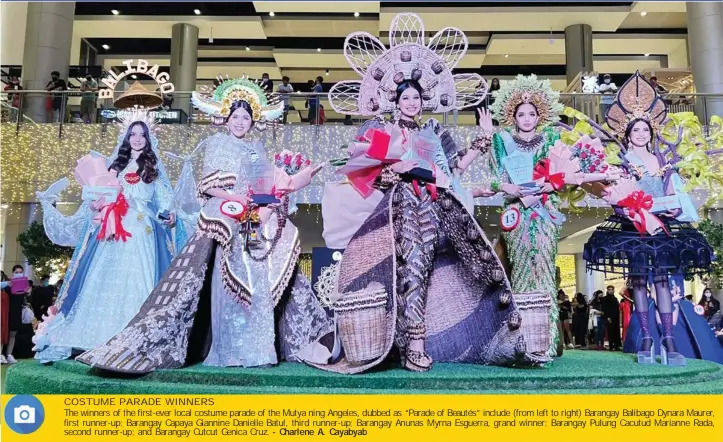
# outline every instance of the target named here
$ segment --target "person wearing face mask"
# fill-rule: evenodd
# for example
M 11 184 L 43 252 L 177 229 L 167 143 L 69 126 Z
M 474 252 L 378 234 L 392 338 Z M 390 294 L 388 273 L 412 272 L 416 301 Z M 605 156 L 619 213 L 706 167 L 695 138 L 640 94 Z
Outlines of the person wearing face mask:
M 125 113 L 121 120 L 121 128 L 116 148 L 106 162 L 108 172 L 118 180 L 120 191 L 115 201 L 108 201 L 104 198 L 84 202 L 73 216 L 63 216 L 54 205 L 60 185 L 53 185 L 49 191 L 37 193 L 43 208 L 43 225 L 48 236 L 55 244 L 76 247 L 56 301 L 38 327 L 34 338 L 36 354 L 35 358 L 44 363 L 69 358 L 74 352 L 88 350 L 105 342 L 123 328 L 136 314 L 168 266 L 175 252 L 183 247 L 186 235 L 183 223 L 177 225 L 173 192 L 158 150 L 158 142 L 152 130 L 157 121 L 145 110 L 136 108 Z M 48 290 L 37 307 L 43 306 L 53 290 Z
M 82 97 L 80 106 L 81 110 L 81 117 L 85 123 L 95 123 L 96 105 L 96 94 L 98 90 L 98 83 L 93 79 L 92 75 L 88 74 L 83 82 L 81 86 Z
M 22 316 L 25 299 L 30 293 L 29 287 L 24 291 L 12 289 L 13 285 L 12 280 L 18 278 L 25 278 L 24 268 L 20 265 L 14 265 L 12 271 L 11 278 L 7 278 L 3 273 L 2 289 L 8 295 L 7 302 L 7 316 L 6 320 L 7 328 L 7 343 L 3 346 L 2 359 L 2 363 L 13 364 L 17 362 L 13 354 L 15 347 L 17 336 L 22 327 Z
M 17 122 L 19 114 L 21 94 L 17 93 L 12 93 L 12 91 L 19 91 L 24 89 L 20 84 L 18 77 L 12 76 L 10 82 L 3 90 L 8 93 L 7 100 L 11 102 L 11 106 L 9 121 L 12 122 Z
M 47 312 L 48 309 L 52 304 L 55 291 L 55 287 L 49 283 L 50 276 L 46 274 L 41 276 L 40 285 L 33 288 L 31 296 L 31 303 L 36 319 L 40 321 Z
M 618 88 L 612 81 L 610 74 L 605 74 L 603 77 L 603 83 L 599 87 L 599 91 L 602 95 L 600 99 L 600 112 L 601 120 L 604 120 L 608 110 L 612 105 L 614 101 Z
M 700 300 L 698 304 L 704 308 L 704 316 L 706 320 L 710 320 L 720 309 L 720 302 L 712 296 L 712 292 L 710 288 L 706 287 L 704 290 Z
M 45 90 L 51 93 L 51 101 L 49 123 L 56 122 L 61 122 L 65 117 L 65 110 L 67 99 L 62 93 L 52 93 L 52 92 L 64 91 L 68 89 L 65 80 L 61 79 L 59 71 L 53 71 L 51 74 L 51 79 Z
M 474 219 L 471 196 L 458 180 L 475 158 L 488 150 L 492 136 L 479 133 L 468 146 L 458 146 L 448 130 L 432 117 L 422 121 L 422 112 L 444 113 L 478 105 L 485 98 L 487 84 L 480 75 L 463 74 L 473 90 L 456 88 L 462 78 L 451 71 L 466 50 L 458 45 L 450 53 L 440 54 L 423 38 L 386 49 L 383 43 L 363 32 L 348 35 L 344 54 L 355 54 L 360 38 L 376 50 L 348 60 L 362 79 L 334 84 L 328 95 L 332 109 L 342 114 L 377 117 L 363 124 L 347 147 L 348 158 L 333 161 L 348 180 L 325 184 L 322 207 L 326 253 L 315 253 L 314 266 L 322 267 L 328 285 L 319 288 L 321 298 L 328 299 L 339 327 L 331 348 L 344 350 L 324 364 L 309 363 L 323 370 L 347 374 L 362 373 L 395 358 L 405 370 L 420 372 L 434 370 L 434 364 L 447 362 L 504 365 L 513 361 L 521 366 L 534 366 L 548 361 L 547 356 L 538 354 L 519 326 L 533 299 L 524 300 L 525 307 L 518 308 L 503 269 L 484 233 Z M 424 29 L 420 16 L 402 13 L 391 20 L 390 41 L 401 41 L 406 28 Z
M 499 250 L 510 267 L 510 277 L 513 293 L 543 292 L 554 302 L 557 289 L 555 274 L 555 264 L 558 242 L 565 217 L 559 210 L 561 202 L 552 184 L 546 183 L 541 186 L 533 185 L 534 167 L 549 157 L 550 150 L 560 138 L 559 132 L 553 127 L 565 107 L 559 101 L 559 92 L 553 91 L 549 80 L 540 80 L 534 75 L 528 76 L 518 75 L 514 81 L 503 81 L 500 88 L 494 95 L 495 101 L 490 107 L 491 112 L 481 110 L 480 126 L 486 135 L 492 137 L 492 146 L 489 165 L 493 179 L 491 188 L 481 187 L 472 191 L 475 196 L 484 197 L 500 193 L 504 194 L 502 225 L 508 225 L 503 229 Z M 563 353 L 558 330 L 559 317 L 556 302 L 551 303 L 548 355 L 552 357 Z M 580 180 L 584 183 L 606 181 L 617 178 L 613 173 L 580 173 Z M 522 199 L 528 196 L 539 197 L 538 203 L 525 204 Z M 492 117 L 499 121 L 504 130 L 495 133 Z
M 686 341 L 679 342 L 682 336 L 674 331 L 676 324 L 671 276 L 688 277 L 707 273 L 714 258 L 713 250 L 704 236 L 689 223 L 699 219 L 683 187 L 681 176 L 686 173 L 684 167 L 676 167 L 675 145 L 661 145 L 658 136 L 667 119 L 667 108 L 655 87 L 637 72 L 620 89 L 615 101 L 607 113 L 607 123 L 612 132 L 606 135 L 620 146 L 620 159 L 625 178 L 617 185 L 603 189 L 600 193 L 612 203 L 614 214 L 598 227 L 585 245 L 583 253 L 588 269 L 623 275 L 631 281 L 635 312 L 630 324 L 639 324 L 640 332 L 633 335 L 629 333 L 625 343 L 632 342 L 640 364 L 655 364 L 657 352 L 661 357 L 661 363 L 673 366 L 684 366 L 686 362 Z M 653 286 L 655 293 L 654 311 L 647 297 L 648 285 Z M 624 188 L 628 195 L 614 200 L 610 197 Z M 660 206 L 655 203 L 661 201 L 667 201 Z
M 214 124 L 225 126 L 226 131 L 216 133 L 202 142 L 205 147 L 202 178 L 197 187 L 197 195 L 202 202 L 195 235 L 191 237 L 185 249 L 174 260 L 134 319 L 125 328 L 103 345 L 80 356 L 79 361 L 100 369 L 126 373 L 147 373 L 159 368 L 177 368 L 200 361 L 207 366 L 269 367 L 281 360 L 297 361 L 300 354 L 318 354 L 312 341 L 333 329 L 333 323 L 315 297 L 307 280 L 299 270 L 299 232 L 287 218 L 291 209 L 290 195 L 308 185 L 321 166 L 314 167 L 298 155 L 293 160 L 271 163 L 261 142 L 249 136 L 252 129 L 262 130 L 267 122 L 282 118 L 284 105 L 254 81 L 244 78 L 226 80 L 212 90 L 193 94 L 192 101 L 203 112 L 210 116 Z

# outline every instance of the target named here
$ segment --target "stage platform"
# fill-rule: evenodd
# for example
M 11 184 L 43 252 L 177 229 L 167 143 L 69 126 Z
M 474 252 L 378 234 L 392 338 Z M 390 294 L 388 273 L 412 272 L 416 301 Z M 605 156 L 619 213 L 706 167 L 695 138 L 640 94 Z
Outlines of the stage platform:
M 542 368 L 518 369 L 457 364 L 436 364 L 429 373 L 412 373 L 392 366 L 369 373 L 349 376 L 329 373 L 299 364 L 283 363 L 276 367 L 251 369 L 205 367 L 199 364 L 181 370 L 161 370 L 142 377 L 120 377 L 97 374 L 94 369 L 74 361 L 63 361 L 44 366 L 34 361 L 23 361 L 11 367 L 7 378 L 6 393 L 11 394 L 723 394 L 723 365 L 701 360 L 688 360 L 688 366 L 680 368 L 659 365 L 643 366 L 636 364 L 633 355 L 615 352 L 574 350 L 565 352 L 563 357 Z

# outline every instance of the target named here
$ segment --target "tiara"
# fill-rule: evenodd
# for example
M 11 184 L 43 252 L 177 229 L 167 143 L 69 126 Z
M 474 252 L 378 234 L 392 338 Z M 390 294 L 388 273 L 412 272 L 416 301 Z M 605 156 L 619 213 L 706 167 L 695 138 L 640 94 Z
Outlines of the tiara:
M 654 131 L 660 130 L 667 116 L 667 106 L 658 94 L 657 90 L 637 71 L 619 90 L 615 100 L 605 116 L 608 125 L 618 137 L 622 139 L 629 124 L 636 120 L 645 120 L 650 124 Z
M 203 86 L 200 92 L 192 92 L 192 103 L 201 111 L 209 115 L 215 124 L 219 124 L 230 115 L 231 108 L 236 101 L 246 101 L 252 109 L 252 119 L 256 122 L 263 122 L 276 120 L 283 115 L 283 104 L 277 95 L 266 91 L 259 81 L 252 80 L 245 76 L 241 78 L 231 79 L 218 76 L 219 85 L 213 87 Z
M 495 118 L 504 126 L 512 127 L 516 125 L 514 116 L 516 108 L 521 104 L 532 104 L 536 109 L 539 116 L 539 125 L 551 124 L 559 120 L 559 115 L 564 109 L 564 105 L 559 102 L 559 92 L 552 90 L 550 79 L 540 80 L 533 74 L 529 76 L 518 75 L 514 81 L 500 81 L 500 89 L 494 92 L 495 101 L 489 106 Z
M 479 74 L 452 74 L 453 70 L 466 53 L 468 46 L 468 39 L 460 29 L 449 27 L 441 30 L 426 43 L 425 30 L 421 17 L 412 13 L 401 13 L 393 18 L 390 27 L 390 48 L 386 47 L 380 40 L 366 32 L 354 32 L 345 39 L 344 54 L 351 68 L 360 76 L 362 80 L 341 81 L 332 86 L 328 96 L 332 108 L 340 114 L 371 116 L 394 111 L 397 86 L 407 81 L 416 81 L 422 88 L 422 110 L 441 113 L 479 104 L 487 94 L 487 84 Z
M 118 115 L 116 123 L 120 129 L 120 134 L 124 134 L 127 132 L 131 125 L 137 122 L 142 122 L 148 127 L 149 133 L 153 133 L 157 129 L 158 121 L 155 116 L 151 115 L 151 109 L 148 109 L 141 106 L 135 106 L 133 107 L 118 111 Z

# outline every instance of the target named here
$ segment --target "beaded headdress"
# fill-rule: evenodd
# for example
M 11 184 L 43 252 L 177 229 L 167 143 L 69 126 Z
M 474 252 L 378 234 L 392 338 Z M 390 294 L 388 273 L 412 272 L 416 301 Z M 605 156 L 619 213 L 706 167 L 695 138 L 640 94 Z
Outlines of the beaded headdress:
M 192 103 L 200 110 L 210 116 L 214 124 L 222 124 L 229 115 L 233 103 L 237 101 L 246 101 L 251 107 L 253 121 L 262 123 L 280 118 L 283 114 L 283 103 L 276 94 L 269 92 L 258 82 L 245 77 L 234 79 L 218 77 L 219 84 L 214 87 L 203 86 L 200 92 L 192 92 Z
M 647 121 L 656 132 L 660 129 L 667 116 L 667 107 L 656 90 L 638 71 L 619 89 L 616 99 L 606 114 L 607 123 L 617 137 L 623 138 L 628 125 L 634 120 L 639 119 Z
M 559 114 L 563 112 L 564 106 L 559 100 L 559 92 L 552 90 L 550 79 L 538 80 L 535 74 L 528 76 L 518 75 L 515 80 L 508 81 L 500 80 L 500 89 L 494 92 L 495 101 L 490 105 L 490 109 L 494 116 L 503 126 L 514 127 L 516 123 L 514 118 L 515 110 L 520 104 L 530 104 L 534 105 L 539 116 L 538 126 L 554 123 L 559 120 Z
M 422 110 L 441 113 L 479 104 L 487 93 L 487 84 L 479 74 L 452 74 L 453 70 L 466 53 L 469 41 L 461 30 L 450 27 L 440 30 L 426 44 L 425 29 L 421 19 L 417 14 L 403 13 L 395 16 L 392 20 L 389 33 L 390 45 L 389 49 L 377 38 L 366 32 L 354 32 L 345 39 L 344 54 L 352 69 L 361 76 L 361 80 L 342 81 L 335 84 L 327 95 L 334 110 L 340 114 L 371 116 L 394 111 L 397 87 L 406 81 L 415 80 L 422 88 Z

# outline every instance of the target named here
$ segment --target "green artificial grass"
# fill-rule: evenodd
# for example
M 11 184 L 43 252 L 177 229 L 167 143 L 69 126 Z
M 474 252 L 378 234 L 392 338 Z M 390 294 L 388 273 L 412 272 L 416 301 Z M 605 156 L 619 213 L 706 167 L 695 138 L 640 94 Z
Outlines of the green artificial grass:
M 104 373 L 73 361 L 61 361 L 48 366 L 43 366 L 34 361 L 21 362 L 9 369 L 6 391 L 11 394 L 483 394 L 723 394 L 723 366 L 707 361 L 689 359 L 686 367 L 678 368 L 659 365 L 645 366 L 637 364 L 631 354 L 588 351 L 570 351 L 546 367 L 519 369 L 459 364 L 436 364 L 429 373 L 414 373 L 391 367 L 360 375 L 341 375 L 322 371 L 300 364 L 284 363 L 272 368 L 229 368 L 207 367 L 199 364 L 179 370 L 160 370 L 142 377 L 120 377 Z

